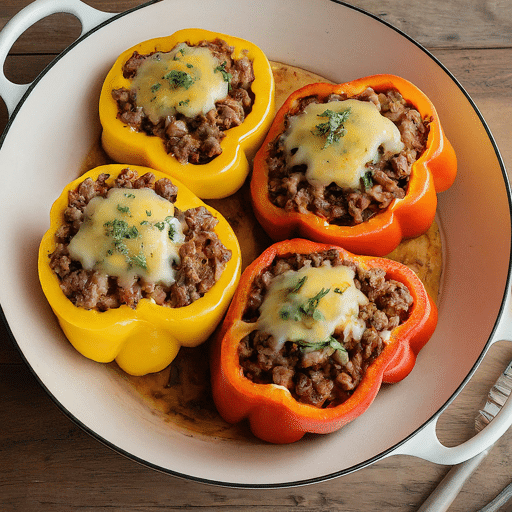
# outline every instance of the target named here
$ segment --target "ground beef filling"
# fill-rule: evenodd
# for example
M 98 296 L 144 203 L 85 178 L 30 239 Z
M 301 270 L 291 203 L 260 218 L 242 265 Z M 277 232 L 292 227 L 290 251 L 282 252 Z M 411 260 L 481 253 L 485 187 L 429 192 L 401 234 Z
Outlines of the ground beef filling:
M 124 304 L 134 308 L 142 298 L 153 299 L 157 304 L 176 308 L 186 306 L 203 296 L 218 280 L 231 256 L 231 252 L 221 242 L 214 230 L 218 222 L 205 207 L 201 207 L 180 211 L 175 206 L 175 215 L 182 224 L 185 241 L 179 248 L 180 264 L 176 268 L 176 281 L 170 286 L 147 282 L 136 275 L 128 285 L 120 286 L 117 277 L 107 275 L 96 270 L 83 270 L 81 263 L 70 258 L 68 250 L 68 245 L 73 236 L 77 233 L 83 220 L 83 212 L 90 200 L 97 195 L 105 197 L 111 187 L 106 182 L 109 174 L 100 174 L 95 182 L 90 178 L 85 179 L 76 190 L 70 191 L 68 205 L 64 212 L 62 225 L 56 233 L 57 245 L 55 250 L 50 256 L 50 266 L 60 279 L 60 286 L 64 293 L 76 306 L 103 311 L 119 307 Z M 173 203 L 177 200 L 178 188 L 166 177 L 155 182 L 155 177 L 151 172 L 140 176 L 133 170 L 125 169 L 118 176 L 112 186 L 117 188 L 138 189 L 145 187 L 153 188 L 158 195 Z
M 329 250 L 318 253 L 277 258 L 270 267 L 264 270 L 253 284 L 243 319 L 247 322 L 256 322 L 259 315 L 259 307 L 263 302 L 267 288 L 274 277 L 289 270 L 297 270 L 305 266 L 317 267 L 328 261 L 333 265 L 347 265 L 355 271 L 355 285 L 369 298 L 369 304 L 360 307 L 359 317 L 366 323 L 366 329 L 360 341 L 350 338 L 344 339 L 343 333 L 334 333 L 334 337 L 344 346 L 349 355 L 348 362 L 344 362 L 339 353 L 327 347 L 316 351 L 305 353 L 297 343 L 287 341 L 279 350 L 271 336 L 257 330 L 242 339 L 239 345 L 239 361 L 245 376 L 255 383 L 274 384 L 286 387 L 295 399 L 300 402 L 318 407 L 333 407 L 348 399 L 357 387 L 369 366 L 385 348 L 385 341 L 381 336 L 383 332 L 391 330 L 406 320 L 413 300 L 407 288 L 402 283 L 387 278 L 384 270 L 380 268 L 364 269 L 351 260 L 343 260 L 337 251 Z
M 211 110 L 205 115 L 199 115 L 194 118 L 189 118 L 179 114 L 161 119 L 156 125 L 147 117 L 142 109 L 137 107 L 133 90 L 122 88 L 113 90 L 112 95 L 118 106 L 118 119 L 140 132 L 159 137 L 163 139 L 167 154 L 171 154 L 181 163 L 205 164 L 223 152 L 220 143 L 225 136 L 225 131 L 233 127 L 239 126 L 250 112 L 255 98 L 251 91 L 251 85 L 255 78 L 252 63 L 247 57 L 232 59 L 233 48 L 224 41 L 217 39 L 213 41 L 202 41 L 196 46 L 209 48 L 221 63 L 225 62 L 224 69 L 231 77 L 228 96 L 216 103 L 216 108 Z M 138 68 L 144 60 L 152 54 L 142 55 L 135 51 L 123 67 L 123 76 L 129 79 L 135 76 Z
M 429 130 L 429 120 L 423 120 L 419 112 L 406 102 L 396 90 L 391 90 L 378 94 L 370 88 L 352 99 L 373 102 L 384 116 L 390 119 L 399 129 L 405 147 L 399 155 L 382 154 L 378 164 L 367 163 L 367 168 L 371 173 L 371 183 L 363 184 L 361 189 L 343 189 L 334 183 L 327 186 L 313 185 L 305 178 L 306 166 L 288 167 L 281 137 L 276 138 L 271 144 L 267 162 L 269 170 L 268 186 L 270 199 L 273 204 L 288 211 L 311 212 L 324 218 L 331 224 L 347 226 L 359 224 L 367 220 L 386 208 L 396 198 L 403 198 L 406 193 L 412 164 L 416 161 L 425 149 Z M 302 99 L 297 108 L 289 113 L 285 121 L 285 132 L 288 127 L 289 117 L 303 112 L 309 103 L 319 103 L 317 96 L 310 96 Z M 345 100 L 349 97 L 342 95 L 330 95 L 324 102 Z

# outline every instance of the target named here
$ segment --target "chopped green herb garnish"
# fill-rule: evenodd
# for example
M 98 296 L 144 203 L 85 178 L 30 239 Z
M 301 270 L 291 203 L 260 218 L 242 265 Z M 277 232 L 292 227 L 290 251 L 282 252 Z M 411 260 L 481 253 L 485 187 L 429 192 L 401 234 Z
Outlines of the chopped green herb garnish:
M 180 48 L 177 53 L 181 54 L 181 56 L 183 56 L 185 52 L 184 48 Z M 180 59 L 179 58 L 178 54 L 176 54 L 173 59 L 174 60 L 176 61 Z
M 306 353 L 315 351 L 320 350 L 324 348 L 329 345 L 329 341 L 323 341 L 314 343 L 312 342 L 308 342 L 303 340 L 299 340 L 295 343 L 300 346 L 301 352 Z
M 190 69 L 194 67 L 192 64 L 188 63 L 187 62 L 186 67 Z
M 123 195 L 127 198 L 135 198 L 135 195 L 132 193 L 126 193 Z
M 326 148 L 332 144 L 338 142 L 345 133 L 344 123 L 348 118 L 350 114 L 350 108 L 342 112 L 335 112 L 327 108 L 323 113 L 318 115 L 318 117 L 327 117 L 328 121 L 318 124 L 312 132 L 314 135 L 321 136 L 326 136 L 326 141 L 323 148 Z
M 348 353 L 344 346 L 335 338 L 331 335 L 327 340 L 319 342 L 314 343 L 310 343 L 303 340 L 300 340 L 296 342 L 300 349 L 302 353 L 307 353 L 323 349 L 329 347 L 339 352 L 345 365 L 349 359 Z
M 128 252 L 128 248 L 124 242 L 120 240 L 114 240 L 114 244 L 116 251 L 125 256 L 128 256 L 129 250 Z
M 138 237 L 139 235 L 138 231 L 136 227 L 137 226 L 131 226 L 128 230 L 126 238 L 130 239 L 134 239 Z
M 305 304 L 300 307 L 300 311 L 305 315 L 311 317 L 316 320 L 323 320 L 323 315 L 317 308 L 320 301 L 330 290 L 330 288 L 324 289 L 323 287 L 320 292 L 315 296 L 307 300 Z
M 291 313 L 289 309 L 285 308 L 284 308 L 280 310 L 279 313 L 280 318 L 284 320 L 288 320 L 290 317 Z
M 183 71 L 171 70 L 170 72 L 163 76 L 163 80 L 164 79 L 168 80 L 171 87 L 175 89 L 182 87 L 188 90 L 194 82 L 194 78 L 189 74 Z
M 231 73 L 227 72 L 225 68 L 228 62 L 224 61 L 221 65 L 217 66 L 214 70 L 214 72 L 219 72 L 223 75 L 223 80 L 229 84 L 228 86 L 228 90 L 231 90 L 231 83 L 230 83 L 233 77 Z
M 140 222 L 140 225 L 151 225 L 156 228 L 160 231 L 163 231 L 167 226 L 169 230 L 168 236 L 172 242 L 176 233 L 175 227 L 173 223 L 174 216 L 171 215 L 166 217 L 163 221 L 159 221 L 152 224 L 146 220 Z
M 161 83 L 156 83 L 152 85 L 150 90 L 154 93 L 160 89 L 161 85 Z
M 151 216 L 152 214 L 151 210 L 146 210 L 146 214 L 147 216 Z
M 286 320 L 290 319 L 296 321 L 302 321 L 308 318 L 318 321 L 325 319 L 323 315 L 319 309 L 317 309 L 320 301 L 330 290 L 330 288 L 326 289 L 322 288 L 318 294 L 311 298 L 307 299 L 304 303 L 297 306 L 288 304 L 283 307 L 280 311 L 279 314 L 282 319 Z M 288 292 L 288 294 L 295 293 L 304 285 L 306 275 Z
M 122 213 L 130 213 L 130 208 L 128 206 L 124 206 L 119 204 L 117 206 L 117 210 Z
M 124 238 L 128 238 L 129 239 L 138 237 L 138 229 L 134 226 L 129 227 L 128 223 L 126 221 L 118 219 L 114 219 L 113 221 L 109 221 L 104 224 L 106 228 L 106 232 L 107 236 L 110 235 L 116 240 L 120 240 Z
M 132 265 L 139 267 L 145 270 L 147 270 L 147 263 L 146 258 L 144 254 L 141 249 L 138 255 L 130 257 L 129 260 L 129 264 Z
M 297 322 L 302 320 L 302 314 L 298 308 L 288 304 L 283 307 L 279 312 L 280 318 L 284 320 L 290 320 L 297 321 Z
M 372 171 L 368 171 L 362 176 L 361 180 L 362 178 L 363 185 L 366 190 L 372 188 L 373 184 L 372 175 Z
M 338 294 L 343 294 L 350 286 L 350 285 L 346 283 L 341 287 L 335 287 L 333 291 Z
M 176 231 L 175 227 L 173 223 L 174 216 L 170 215 L 172 216 L 167 216 L 165 219 L 165 223 L 168 225 L 169 229 L 168 236 L 171 241 L 174 241 L 174 237 L 176 233 Z
M 303 276 L 302 278 L 298 280 L 297 284 L 292 288 L 291 288 L 289 293 L 297 293 L 301 288 L 304 284 L 307 278 L 307 276 Z
M 180 106 L 188 106 L 188 105 L 190 101 L 190 99 L 185 100 L 181 101 L 177 104 Z
M 104 224 L 107 236 L 112 236 L 115 250 L 119 253 L 127 257 L 128 264 L 130 262 L 130 258 L 128 258 L 129 251 L 124 241 L 126 239 L 136 239 L 139 235 L 138 229 L 134 226 L 129 226 L 127 222 L 119 219 L 114 219 L 113 221 L 109 221 Z M 113 254 L 113 250 L 108 250 L 107 252 L 108 256 Z
M 176 232 L 175 226 L 173 224 L 169 224 L 169 229 L 168 236 L 171 241 L 174 241 L 174 239 Z

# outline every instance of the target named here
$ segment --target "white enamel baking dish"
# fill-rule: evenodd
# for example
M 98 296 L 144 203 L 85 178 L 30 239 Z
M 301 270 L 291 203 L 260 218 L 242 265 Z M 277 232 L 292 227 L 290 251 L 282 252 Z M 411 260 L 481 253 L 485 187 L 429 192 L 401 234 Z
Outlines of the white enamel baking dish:
M 470 440 L 456 447 L 444 447 L 435 433 L 437 419 L 472 376 L 490 346 L 498 340 L 512 339 L 512 317 L 510 295 L 511 219 L 509 182 L 496 145 L 475 105 L 453 76 L 421 46 L 380 20 L 343 3 L 327 0 L 260 0 L 257 4 L 244 0 L 224 0 L 220 11 L 217 0 L 165 0 L 119 15 L 100 12 L 77 0 L 38 0 L 17 14 L 0 33 L 0 65 L 19 34 L 43 17 L 60 11 L 74 14 L 82 22 L 83 36 L 62 54 L 30 85 L 14 85 L 0 73 L 0 94 L 8 107 L 10 120 L 0 142 L 0 302 L 8 328 L 25 361 L 52 398 L 68 416 L 98 440 L 129 457 L 155 469 L 194 480 L 230 486 L 253 487 L 278 487 L 309 483 L 340 476 L 396 454 L 408 454 L 442 464 L 456 464 L 470 458 L 495 442 L 512 423 L 512 400 L 507 403 L 491 425 Z M 412 374 L 400 384 L 383 387 L 369 411 L 334 435 L 309 437 L 288 447 L 211 438 L 180 431 L 157 417 L 113 372 L 78 355 L 63 336 L 39 287 L 36 263 L 39 242 L 49 223 L 49 208 L 64 186 L 73 179 L 100 132 L 97 105 L 102 79 L 120 52 L 142 40 L 168 35 L 181 28 L 200 27 L 245 38 L 259 45 L 271 59 L 302 67 L 339 82 L 381 72 L 402 75 L 424 90 L 437 106 L 444 128 L 457 153 L 460 171 L 454 186 L 439 197 L 439 219 L 445 243 L 445 263 L 437 331 L 421 353 Z

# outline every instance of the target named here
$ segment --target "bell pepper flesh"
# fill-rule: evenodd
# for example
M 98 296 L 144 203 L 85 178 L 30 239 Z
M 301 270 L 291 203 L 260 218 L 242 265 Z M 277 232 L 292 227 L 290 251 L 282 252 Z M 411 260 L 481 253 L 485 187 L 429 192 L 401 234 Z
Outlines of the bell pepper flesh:
M 262 146 L 255 156 L 251 181 L 251 195 L 256 218 L 274 241 L 300 236 L 321 242 L 336 244 L 356 253 L 383 256 L 395 249 L 402 239 L 415 237 L 427 231 L 434 219 L 437 206 L 437 193 L 448 189 L 455 181 L 457 166 L 456 156 L 451 144 L 445 136 L 434 106 L 425 94 L 405 79 L 391 75 L 374 75 L 342 84 L 319 83 L 306 86 L 291 94 L 278 112 Z M 286 115 L 301 98 L 313 95 L 325 98 L 330 94 L 347 93 L 350 98 L 363 92 L 369 86 L 378 93 L 394 88 L 421 113 L 422 119 L 431 119 L 426 149 L 413 165 L 406 195 L 403 199 L 396 199 L 383 211 L 364 222 L 353 226 L 340 226 L 327 223 L 325 219 L 313 213 L 306 214 L 277 207 L 270 201 L 268 193 L 268 167 L 266 160 L 269 153 L 269 144 L 283 132 Z
M 103 128 L 102 143 L 106 152 L 114 161 L 146 166 L 160 170 L 179 180 L 200 198 L 211 199 L 227 197 L 237 191 L 243 184 L 250 170 L 249 164 L 265 136 L 274 116 L 274 80 L 270 64 L 264 53 L 255 45 L 242 39 L 201 29 L 183 29 L 168 37 L 157 38 L 142 42 L 122 53 L 118 58 L 105 79 L 100 96 L 99 107 L 100 120 Z M 203 40 L 213 40 L 217 38 L 222 39 L 235 48 L 234 57 L 238 58 L 247 50 L 246 56 L 252 61 L 255 79 L 251 87 L 254 98 L 252 109 L 241 125 L 231 128 L 225 132 L 226 136 L 221 142 L 222 153 L 206 164 L 198 165 L 179 163 L 174 157 L 166 152 L 162 140 L 158 137 L 135 131 L 117 118 L 118 109 L 116 101 L 112 97 L 112 91 L 121 87 L 130 88 L 130 80 L 123 77 L 122 70 L 124 64 L 136 50 L 140 54 L 146 54 L 157 51 L 168 52 L 179 42 L 187 42 L 193 46 Z
M 78 352 L 95 361 L 106 363 L 115 360 L 122 369 L 132 375 L 141 375 L 159 371 L 168 366 L 176 356 L 181 346 L 194 347 L 204 342 L 213 332 L 225 313 L 238 282 L 241 270 L 241 254 L 237 239 L 228 222 L 215 210 L 205 204 L 176 179 L 172 181 L 178 188 L 178 197 L 175 205 L 182 210 L 204 206 L 219 220 L 215 230 L 221 241 L 233 253 L 220 278 L 204 296 L 185 307 L 175 308 L 161 306 L 148 299 L 141 299 L 134 310 L 126 305 L 103 312 L 76 307 L 65 295 L 59 285 L 59 279 L 49 266 L 49 255 L 55 250 L 56 244 L 55 234 L 62 221 L 63 212 L 68 202 L 68 190 L 74 190 L 87 176 L 96 179 L 100 173 L 110 174 L 109 184 L 127 165 L 112 164 L 97 167 L 67 185 L 52 207 L 50 214 L 50 227 L 43 237 L 39 248 L 38 269 L 42 289 L 65 335 Z M 158 179 L 169 176 L 152 169 L 138 166 L 128 166 L 140 175 L 151 171 Z
M 267 249 L 244 271 L 230 307 L 212 349 L 211 360 L 212 387 L 215 404 L 222 417 L 229 423 L 236 423 L 248 418 L 251 430 L 255 436 L 265 441 L 278 444 L 296 442 L 307 433 L 325 434 L 336 431 L 365 412 L 374 399 L 383 382 L 392 383 L 400 381 L 410 373 L 416 363 L 416 356 L 434 332 L 437 322 L 437 308 L 412 270 L 396 261 L 368 256 L 357 256 L 339 247 L 300 239 L 293 239 L 276 243 Z M 288 390 L 271 384 L 256 384 L 245 377 L 239 363 L 238 348 L 240 341 L 254 329 L 254 324 L 244 322 L 242 318 L 252 283 L 261 271 L 270 265 L 275 258 L 282 255 L 318 252 L 332 248 L 355 260 L 364 268 L 377 267 L 385 269 L 387 276 L 405 284 L 414 298 L 407 320 L 392 330 L 390 340 L 382 352 L 368 368 L 363 378 L 351 396 L 344 402 L 334 407 L 320 408 L 301 403 L 294 399 Z

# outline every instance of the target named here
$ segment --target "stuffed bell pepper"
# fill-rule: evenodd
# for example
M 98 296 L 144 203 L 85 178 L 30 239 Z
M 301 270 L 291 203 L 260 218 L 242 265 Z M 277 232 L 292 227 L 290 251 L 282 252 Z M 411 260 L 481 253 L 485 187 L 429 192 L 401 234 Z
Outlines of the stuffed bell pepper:
M 148 166 L 162 171 L 179 180 L 199 197 L 209 199 L 226 197 L 240 188 L 249 172 L 249 163 L 266 135 L 274 114 L 274 80 L 270 65 L 264 53 L 255 45 L 242 39 L 200 29 L 185 29 L 166 37 L 145 41 L 124 52 L 117 60 L 105 79 L 101 93 L 99 106 L 100 120 L 103 128 L 102 141 L 104 149 L 115 161 Z
M 251 191 L 256 217 L 274 241 L 299 236 L 322 242 L 340 245 L 353 252 L 381 256 L 388 254 L 405 238 L 415 237 L 425 232 L 434 220 L 437 203 L 436 193 L 448 189 L 455 179 L 457 166 L 454 150 L 444 134 L 435 108 L 425 94 L 407 80 L 391 75 L 374 75 L 338 85 L 319 83 L 306 86 L 293 93 L 280 109 L 262 146 L 255 158 L 251 186 Z
M 368 256 L 357 256 L 339 247 L 300 239 L 292 239 L 272 245 L 245 270 L 212 351 L 212 388 L 216 407 L 223 418 L 232 424 L 247 418 L 254 436 L 271 443 L 289 443 L 299 440 L 307 433 L 326 434 L 339 429 L 360 415 L 370 406 L 383 382 L 392 383 L 402 380 L 413 368 L 418 353 L 432 335 L 437 322 L 437 309 L 414 272 L 404 265 L 391 260 Z
M 40 245 L 38 267 L 42 288 L 65 334 L 74 347 L 85 356 L 99 362 L 117 361 L 118 365 L 129 374 L 140 375 L 160 371 L 171 363 L 182 346 L 197 346 L 206 340 L 214 330 L 224 314 L 238 282 L 241 265 L 240 251 L 236 237 L 225 219 L 176 181 L 172 181 L 163 173 L 142 167 L 113 164 L 95 168 L 68 185 L 54 204 L 50 216 L 51 224 Z

